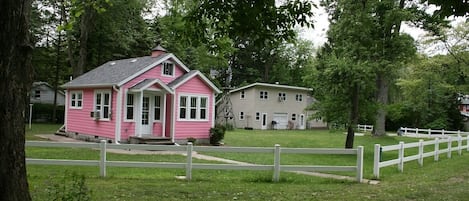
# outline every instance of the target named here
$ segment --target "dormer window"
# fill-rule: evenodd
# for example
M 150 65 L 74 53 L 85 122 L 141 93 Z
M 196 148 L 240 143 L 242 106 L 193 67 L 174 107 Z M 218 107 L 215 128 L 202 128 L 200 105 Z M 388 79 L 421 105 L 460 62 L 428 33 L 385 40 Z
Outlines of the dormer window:
M 170 76 L 174 76 L 174 64 L 172 63 L 163 63 L 163 70 L 162 68 L 163 75 Z

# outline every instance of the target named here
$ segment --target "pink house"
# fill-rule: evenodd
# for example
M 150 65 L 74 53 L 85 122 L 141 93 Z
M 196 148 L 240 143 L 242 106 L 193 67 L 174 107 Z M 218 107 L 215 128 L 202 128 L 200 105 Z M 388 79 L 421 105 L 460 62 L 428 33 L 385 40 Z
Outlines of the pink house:
M 151 56 L 110 61 L 88 72 L 61 86 L 66 89 L 65 130 L 66 135 L 93 137 L 97 139 L 107 139 L 117 143 L 122 142 L 138 142 L 143 139 L 162 139 L 177 143 L 186 142 L 188 138 L 195 138 L 199 141 L 209 140 L 209 129 L 214 126 L 214 109 L 215 97 L 220 91 L 210 80 L 197 70 L 189 70 L 175 55 L 166 52 L 164 48 L 158 46 L 152 50 Z

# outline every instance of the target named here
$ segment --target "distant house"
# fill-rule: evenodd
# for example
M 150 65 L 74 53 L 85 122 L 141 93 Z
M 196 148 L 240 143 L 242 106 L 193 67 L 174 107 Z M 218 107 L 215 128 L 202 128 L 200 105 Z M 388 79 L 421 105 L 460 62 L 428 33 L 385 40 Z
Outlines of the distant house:
M 151 56 L 110 61 L 78 77 L 62 86 L 66 91 L 66 105 L 65 128 L 66 133 L 91 136 L 107 139 L 117 142 L 129 142 L 133 139 L 154 138 L 168 139 L 172 142 L 186 142 L 188 138 L 194 138 L 202 140 L 209 140 L 209 129 L 214 126 L 215 115 L 214 110 L 215 95 L 221 91 L 198 70 L 190 70 L 174 55 L 168 52 L 163 48 L 159 46 L 152 50 Z
M 54 102 L 54 88 L 51 86 L 46 82 L 34 82 L 31 89 L 30 96 L 30 103 L 53 104 Z M 57 97 L 57 105 L 64 105 L 65 101 L 65 94 L 62 90 L 58 90 Z
M 308 88 L 284 85 L 263 83 L 255 83 L 232 90 L 228 93 L 229 101 L 219 101 L 218 109 L 226 111 L 217 111 L 218 122 L 223 123 L 224 121 L 231 120 L 235 127 L 240 128 L 267 129 L 302 129 L 320 127 L 326 127 L 326 124 L 319 119 L 308 120 L 310 116 L 314 114 L 314 111 L 309 111 L 306 109 L 314 100 L 310 95 L 312 89 Z M 222 104 L 232 104 L 228 107 Z

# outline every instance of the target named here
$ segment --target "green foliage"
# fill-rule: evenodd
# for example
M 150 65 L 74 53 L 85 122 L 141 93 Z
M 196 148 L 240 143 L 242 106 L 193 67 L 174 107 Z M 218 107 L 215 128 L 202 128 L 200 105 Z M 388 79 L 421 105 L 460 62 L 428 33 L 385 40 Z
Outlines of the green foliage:
M 56 110 L 57 112 L 56 120 L 52 120 L 52 116 L 54 105 L 52 104 L 45 104 L 37 103 L 33 105 L 32 110 L 33 108 L 32 117 L 33 121 L 49 122 L 54 123 L 62 123 L 64 122 L 65 108 L 64 106 L 57 106 Z M 28 109 L 24 110 L 28 112 L 28 118 L 29 116 L 29 107 Z
M 226 129 L 225 126 L 218 124 L 217 125 L 209 130 L 210 134 L 210 144 L 215 145 L 219 144 L 224 138 Z
M 74 172 L 70 174 L 66 172 L 65 175 L 59 178 L 49 178 L 46 182 L 46 189 L 45 189 L 48 194 L 49 199 L 47 200 L 54 201 L 91 201 L 91 195 L 92 191 L 91 191 L 86 183 L 86 179 L 84 175 L 79 175 Z
M 193 144 L 195 144 L 197 140 L 197 139 L 193 137 L 189 137 L 188 136 L 187 141 Z

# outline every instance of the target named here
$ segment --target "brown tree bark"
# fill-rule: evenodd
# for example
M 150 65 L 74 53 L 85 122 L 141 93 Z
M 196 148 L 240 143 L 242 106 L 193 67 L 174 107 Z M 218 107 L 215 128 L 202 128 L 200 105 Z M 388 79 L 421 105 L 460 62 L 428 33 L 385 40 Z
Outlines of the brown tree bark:
M 78 59 L 77 64 L 73 64 L 71 65 L 73 69 L 73 78 L 77 77 L 85 72 L 88 50 L 87 44 L 90 32 L 93 24 L 92 21 L 96 11 L 95 10 L 91 5 L 87 5 L 85 4 L 84 12 L 81 16 L 80 28 L 79 47 L 79 55 Z M 71 56 L 70 61 L 76 60 L 71 58 L 75 55 L 69 54 L 70 58 Z
M 354 140 L 354 128 L 357 126 L 359 117 L 359 87 L 355 82 L 352 87 L 351 89 L 352 93 L 351 100 L 352 106 L 350 116 L 350 121 L 347 128 L 347 135 L 346 139 L 345 148 L 349 149 L 353 148 Z
M 377 78 L 376 84 L 378 89 L 376 98 L 379 105 L 376 116 L 376 119 L 374 127 L 372 132 L 374 136 L 383 136 L 386 134 L 385 129 L 386 114 L 387 115 L 386 107 L 388 104 L 389 84 L 386 78 L 386 75 L 381 74 L 383 73 L 378 73 Z
M 31 87 L 32 81 L 32 73 L 31 56 L 32 48 L 29 37 L 29 23 L 32 0 L 2 0 L 1 4 L 0 20 L 0 106 L 0 200 L 5 201 L 27 201 L 31 200 L 28 188 L 25 160 L 25 123 L 24 113 L 25 109 L 28 105 L 29 99 L 28 93 Z

